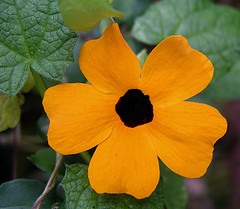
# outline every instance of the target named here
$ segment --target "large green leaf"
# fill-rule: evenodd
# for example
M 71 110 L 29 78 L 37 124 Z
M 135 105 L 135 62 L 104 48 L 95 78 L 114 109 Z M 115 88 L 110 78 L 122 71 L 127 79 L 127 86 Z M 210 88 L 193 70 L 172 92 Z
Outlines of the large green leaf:
M 121 21 L 125 21 L 127 20 L 133 15 L 136 4 L 136 0 L 114 0 L 112 4 L 114 8 L 115 8 L 120 11 L 124 13 L 124 17 L 118 20 Z
M 0 187 L 0 208 L 3 209 L 31 209 L 33 205 L 36 200 L 41 194 L 43 191 L 45 187 L 45 185 L 39 181 L 26 179 L 17 179 L 19 180 L 15 180 L 3 183 Z M 55 197 L 54 196 L 52 192 L 45 200 L 44 199 L 41 209 L 49 209 L 53 207 L 51 206 L 58 205 L 59 205 L 59 199 Z M 62 208 L 64 207 L 59 207 Z
M 94 29 L 99 23 L 102 19 L 113 17 L 122 17 L 123 15 L 124 14 L 112 8 L 111 3 L 111 1 L 107 0 L 60 0 L 60 5 L 61 13 L 67 25 L 72 29 L 79 31 L 88 31 Z
M 72 52 L 76 39 L 75 33 L 71 31 L 64 25 L 63 20 L 60 14 L 57 0 L 1 0 L 0 3 L 0 91 L 11 97 L 15 95 L 23 86 L 26 81 L 30 67 L 37 72 L 47 78 L 58 80 L 62 78 L 65 67 L 73 62 Z
M 68 165 L 65 176 L 61 184 L 65 190 L 66 198 L 66 202 L 67 208 L 72 209 L 82 208 L 87 209 L 115 209 L 113 208 L 122 209 L 130 209 L 128 208 L 137 209 L 163 209 L 162 183 L 160 180 L 158 187 L 149 198 L 138 200 L 131 196 L 124 194 L 117 195 L 107 194 L 98 194 L 90 187 L 88 179 L 87 169 L 88 169 L 86 165 L 76 164 L 72 165 Z
M 240 61 L 239 61 L 235 63 L 230 70 L 229 73 L 227 73 L 217 82 L 210 88 L 205 92 L 207 97 L 216 100 L 227 100 L 236 99 L 240 97 Z
M 226 74 L 240 74 L 240 68 L 234 68 L 235 73 L 231 73 L 233 66 L 240 58 L 240 12 L 232 8 L 215 4 L 208 0 L 163 0 L 165 1 L 155 3 L 151 5 L 144 15 L 136 19 L 132 31 L 133 36 L 140 41 L 149 44 L 157 44 L 167 37 L 171 35 L 177 34 L 185 36 L 188 40 L 191 46 L 205 54 L 213 62 L 215 69 L 215 73 L 213 81 L 207 91 L 213 91 L 212 89 L 216 82 L 221 80 Z M 232 87 L 226 87 L 232 89 L 233 84 L 226 83 Z M 227 88 L 218 84 L 217 84 L 219 88 Z M 222 80 L 222 85 L 226 84 Z M 239 97 L 240 94 L 234 95 Z M 216 91 L 220 90 L 215 88 Z M 219 100 L 221 97 L 219 94 Z
M 7 96 L 0 93 L 0 132 L 5 130 L 9 128 L 13 128 L 16 127 L 20 120 L 21 112 L 20 104 L 17 96 L 15 96 L 10 99 Z
M 128 24 L 132 24 L 132 19 L 133 19 L 141 13 L 146 10 L 147 7 L 151 4 L 151 0 L 114 0 L 112 4 L 115 9 L 124 13 L 124 17 L 120 19 L 117 19 L 118 22 L 124 22 Z

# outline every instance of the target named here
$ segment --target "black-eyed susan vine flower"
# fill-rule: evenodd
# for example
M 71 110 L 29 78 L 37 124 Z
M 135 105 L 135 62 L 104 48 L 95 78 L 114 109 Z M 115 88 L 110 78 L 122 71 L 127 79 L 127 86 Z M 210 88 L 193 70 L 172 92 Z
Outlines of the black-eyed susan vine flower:
M 226 119 L 214 108 L 205 104 L 190 102 L 185 100 L 199 93 L 208 85 L 212 78 L 214 69 L 211 62 L 206 56 L 190 47 L 186 39 L 181 36 L 172 36 L 159 43 L 148 57 L 141 70 L 138 59 L 122 37 L 117 24 L 111 24 L 105 31 L 102 37 L 96 40 L 92 40 L 85 43 L 80 51 L 79 62 L 82 71 L 91 84 L 61 84 L 48 89 L 45 94 L 43 104 L 50 121 L 48 136 L 49 145 L 58 152 L 65 155 L 79 153 L 98 145 L 89 165 L 88 175 L 91 186 L 97 193 L 127 193 L 139 199 L 147 197 L 153 192 L 158 183 L 160 174 L 158 156 L 165 165 L 178 174 L 190 178 L 201 177 L 206 171 L 211 161 L 214 143 L 225 134 L 227 127 Z

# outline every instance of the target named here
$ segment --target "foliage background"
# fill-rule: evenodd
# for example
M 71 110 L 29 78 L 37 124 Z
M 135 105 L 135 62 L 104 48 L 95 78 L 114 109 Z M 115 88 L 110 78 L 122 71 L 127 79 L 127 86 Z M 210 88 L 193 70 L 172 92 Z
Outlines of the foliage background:
M 211 104 L 218 107 L 228 121 L 229 127 L 227 134 L 215 144 L 214 159 L 205 176 L 199 179 L 185 179 L 188 196 L 187 208 L 192 209 L 240 209 L 240 107 L 240 93 L 239 89 L 240 77 L 239 61 L 235 67 L 236 69 L 231 76 L 223 81 L 218 83 L 212 93 L 206 96 L 194 98 L 196 100 Z M 42 184 L 33 180 L 31 183 L 32 187 L 37 187 L 43 189 L 47 181 L 54 166 L 55 153 L 48 147 L 46 136 L 48 121 L 44 113 L 41 103 L 41 97 L 35 88 L 22 96 L 20 95 L 22 103 L 21 108 L 21 120 L 19 125 L 13 129 L 8 129 L 0 133 L 0 184 L 16 178 L 32 179 L 39 180 L 44 183 Z M 127 1 L 122 1 L 114 0 L 113 7 L 125 13 L 125 17 L 117 20 L 126 39 L 136 54 L 144 48 L 149 52 L 154 46 L 154 41 L 147 44 L 136 40 L 139 38 L 134 33 L 134 22 L 137 16 L 141 16 L 154 1 L 148 0 L 137 1 L 137 5 L 135 0 Z M 89 32 L 84 32 L 77 33 L 80 38 L 75 46 L 74 55 L 74 59 L 77 60 L 79 49 L 84 41 L 100 36 L 105 24 L 101 23 L 99 27 Z M 68 82 L 86 82 L 86 80 L 79 70 L 77 64 L 70 65 L 64 74 L 63 81 Z M 50 195 L 44 204 L 48 205 L 47 201 L 51 202 L 52 199 L 57 202 L 62 202 L 64 198 L 64 193 L 62 187 L 58 186 L 54 191 L 57 195 Z M 237 0 L 215 0 L 216 4 L 227 5 L 236 9 L 240 9 L 240 2 Z M 64 164 L 84 163 L 83 159 L 78 155 L 65 157 Z M 64 175 L 64 166 L 62 166 L 59 172 L 59 183 Z M 58 81 L 49 80 L 45 79 L 48 86 L 55 85 Z M 230 90 L 234 94 L 228 94 L 223 90 L 229 86 L 233 86 Z M 15 134 L 20 136 L 17 140 L 13 140 Z M 234 57 L 234 53 L 230 53 L 227 57 Z M 24 192 L 22 187 L 15 191 Z M 240 28 L 236 28 L 237 34 L 240 34 Z M 240 38 L 235 37 L 239 44 Z M 232 82 L 235 85 L 227 85 Z M 37 151 L 39 155 L 34 155 Z M 217 11 L 213 9 L 212 13 Z M 219 65 L 225 63 L 221 62 Z

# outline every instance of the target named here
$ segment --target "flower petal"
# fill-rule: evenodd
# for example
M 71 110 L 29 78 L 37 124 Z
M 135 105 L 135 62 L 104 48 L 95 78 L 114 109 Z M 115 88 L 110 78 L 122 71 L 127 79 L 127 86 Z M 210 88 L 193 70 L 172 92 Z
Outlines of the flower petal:
M 87 84 L 81 84 L 61 84 L 48 89 L 44 95 L 43 106 L 50 120 L 48 135 L 48 143 L 54 150 L 62 154 L 75 154 L 90 149 L 106 139 L 111 133 L 115 122 L 119 121 L 118 116 L 115 112 L 115 105 L 117 102 L 118 98 L 114 96 L 101 93 L 92 86 Z
M 141 75 L 141 88 L 145 94 L 150 95 L 151 101 L 158 104 L 167 105 L 188 99 L 200 92 L 208 85 L 212 78 L 213 74 L 213 66 L 210 60 L 203 54 L 191 48 L 186 39 L 181 36 L 171 36 L 163 41 L 155 47 L 148 57 L 143 67 Z
M 80 67 L 83 73 L 91 84 L 100 91 L 107 93 L 117 93 L 121 95 L 125 94 L 127 90 L 137 88 L 140 80 L 140 76 L 141 68 L 138 59 L 123 38 L 117 24 L 110 24 L 103 34 L 102 37 L 96 40 L 92 40 L 85 43 L 82 47 L 80 51 L 79 62 Z
M 159 165 L 156 153 L 152 144 L 144 133 L 143 126 L 133 128 L 129 128 L 121 124 L 119 127 L 115 128 L 111 136 L 97 147 L 89 166 L 89 172 L 88 174 L 91 186 L 97 193 L 126 193 L 131 195 L 138 199 L 148 197 L 154 190 L 158 184 L 160 172 L 159 171 Z
M 214 143 L 226 133 L 227 125 L 225 118 L 214 108 L 204 104 L 189 102 L 182 102 L 178 104 L 162 108 L 154 107 L 154 118 L 152 123 L 147 124 L 149 135 L 154 145 L 159 157 L 167 167 L 176 173 L 185 177 L 192 178 L 201 177 L 206 171 L 212 159 L 212 155 Z

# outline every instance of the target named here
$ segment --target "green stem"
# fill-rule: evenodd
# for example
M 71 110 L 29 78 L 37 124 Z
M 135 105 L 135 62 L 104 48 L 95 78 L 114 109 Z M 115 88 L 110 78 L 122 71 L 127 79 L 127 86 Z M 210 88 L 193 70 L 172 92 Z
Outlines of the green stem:
M 60 166 L 64 156 L 58 153 L 56 155 L 56 162 L 55 167 L 52 174 L 51 175 L 45 188 L 43 192 L 35 202 L 32 208 L 33 209 L 40 209 L 43 201 L 44 199 L 54 187 L 56 182 L 58 170 Z
M 85 152 L 81 152 L 80 154 L 84 161 L 88 164 L 90 163 L 91 157 L 91 155 L 87 152 L 89 151 L 83 151 Z
M 42 77 L 40 76 L 42 75 L 40 75 L 32 69 L 30 69 L 34 79 L 35 83 L 36 86 L 42 98 L 44 97 L 44 94 L 47 89 L 47 87 Z
M 111 17 L 109 18 L 107 18 L 107 19 L 109 23 L 110 24 L 114 24 L 115 22 L 113 18 Z

